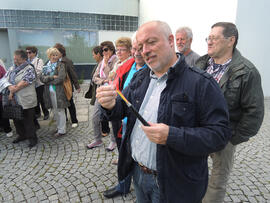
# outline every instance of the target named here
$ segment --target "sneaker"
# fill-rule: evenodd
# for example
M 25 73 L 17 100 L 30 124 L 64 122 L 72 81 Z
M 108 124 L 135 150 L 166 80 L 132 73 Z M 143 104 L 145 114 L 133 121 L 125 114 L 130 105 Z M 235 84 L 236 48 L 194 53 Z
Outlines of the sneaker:
M 7 137 L 12 137 L 13 136 L 13 132 L 12 131 L 6 134 Z
M 114 165 L 118 165 L 118 159 L 116 159 L 112 161 L 113 166 Z
M 78 123 L 73 123 L 71 127 L 74 128 L 76 128 L 78 125 Z
M 108 133 L 102 133 L 104 132 L 101 133 L 103 137 L 105 137 L 109 135 Z
M 101 141 L 96 141 L 92 142 L 92 143 L 87 145 L 86 147 L 89 149 L 93 149 L 93 148 L 102 146 L 103 142 Z
M 55 133 L 55 135 L 53 136 L 57 137 L 61 137 L 65 135 L 65 133 Z
M 108 151 L 113 151 L 116 147 L 117 146 L 115 142 L 110 142 L 109 146 L 105 149 Z

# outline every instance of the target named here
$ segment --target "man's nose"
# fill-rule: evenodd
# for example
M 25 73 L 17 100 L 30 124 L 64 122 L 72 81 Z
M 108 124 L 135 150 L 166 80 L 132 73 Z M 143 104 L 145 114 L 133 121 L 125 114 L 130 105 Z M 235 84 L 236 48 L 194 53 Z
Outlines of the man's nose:
M 150 46 L 144 45 L 143 45 L 141 54 L 142 53 L 143 55 L 147 55 L 147 52 L 148 54 L 150 50 L 149 47 Z

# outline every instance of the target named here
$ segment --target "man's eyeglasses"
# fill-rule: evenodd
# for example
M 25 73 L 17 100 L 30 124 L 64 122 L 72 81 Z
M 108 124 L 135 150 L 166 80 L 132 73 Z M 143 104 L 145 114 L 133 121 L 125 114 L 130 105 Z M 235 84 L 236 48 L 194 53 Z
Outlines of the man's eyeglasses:
M 107 52 L 109 49 L 110 48 L 105 48 L 104 47 L 103 52 Z
M 212 42 L 216 42 L 221 39 L 228 39 L 228 37 L 206 37 L 205 40 L 207 42 L 211 41 Z
M 28 54 L 34 53 L 31 51 L 27 51 L 27 55 Z
M 127 51 L 127 49 L 116 49 L 116 52 L 123 52 Z

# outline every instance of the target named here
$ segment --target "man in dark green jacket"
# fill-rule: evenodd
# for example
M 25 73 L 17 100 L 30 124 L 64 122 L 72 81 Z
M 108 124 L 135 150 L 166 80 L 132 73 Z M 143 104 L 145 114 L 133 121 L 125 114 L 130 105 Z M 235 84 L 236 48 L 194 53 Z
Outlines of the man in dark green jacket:
M 234 24 L 225 22 L 220 22 L 213 25 L 209 36 L 206 40 L 208 47 L 208 54 L 198 59 L 196 66 L 207 71 L 219 83 L 228 105 L 230 118 L 230 125 L 232 132 L 232 136 L 230 141 L 224 149 L 210 155 L 213 161 L 213 167 L 206 194 L 203 200 L 203 203 L 216 203 L 223 202 L 226 190 L 226 186 L 233 164 L 234 156 L 236 145 L 249 140 L 250 137 L 256 135 L 262 123 L 264 114 L 264 98 L 261 83 L 260 74 L 254 65 L 248 60 L 241 55 L 239 51 L 235 48 L 238 40 L 238 30 Z

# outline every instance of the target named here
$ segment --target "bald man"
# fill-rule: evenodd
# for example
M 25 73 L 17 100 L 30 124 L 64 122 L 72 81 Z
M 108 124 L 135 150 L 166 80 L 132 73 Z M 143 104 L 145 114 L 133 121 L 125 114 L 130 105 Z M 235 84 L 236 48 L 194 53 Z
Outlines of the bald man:
M 102 111 L 110 120 L 128 117 L 126 132 L 119 152 L 118 173 L 120 181 L 132 173 L 136 197 L 139 203 L 149 202 L 188 203 L 200 203 L 206 191 L 208 179 L 207 158 L 208 154 L 221 149 L 226 145 L 231 134 L 228 125 L 228 113 L 225 101 L 219 87 L 212 77 L 198 69 L 193 69 L 188 66 L 183 57 L 175 53 L 174 37 L 167 23 L 159 21 L 152 21 L 142 25 L 137 31 L 137 42 L 143 57 L 148 67 L 136 72 L 128 86 L 123 93 L 149 124 L 149 126 L 143 126 L 133 113 L 117 95 L 114 86 L 110 85 L 97 88 L 97 98 L 102 107 Z

